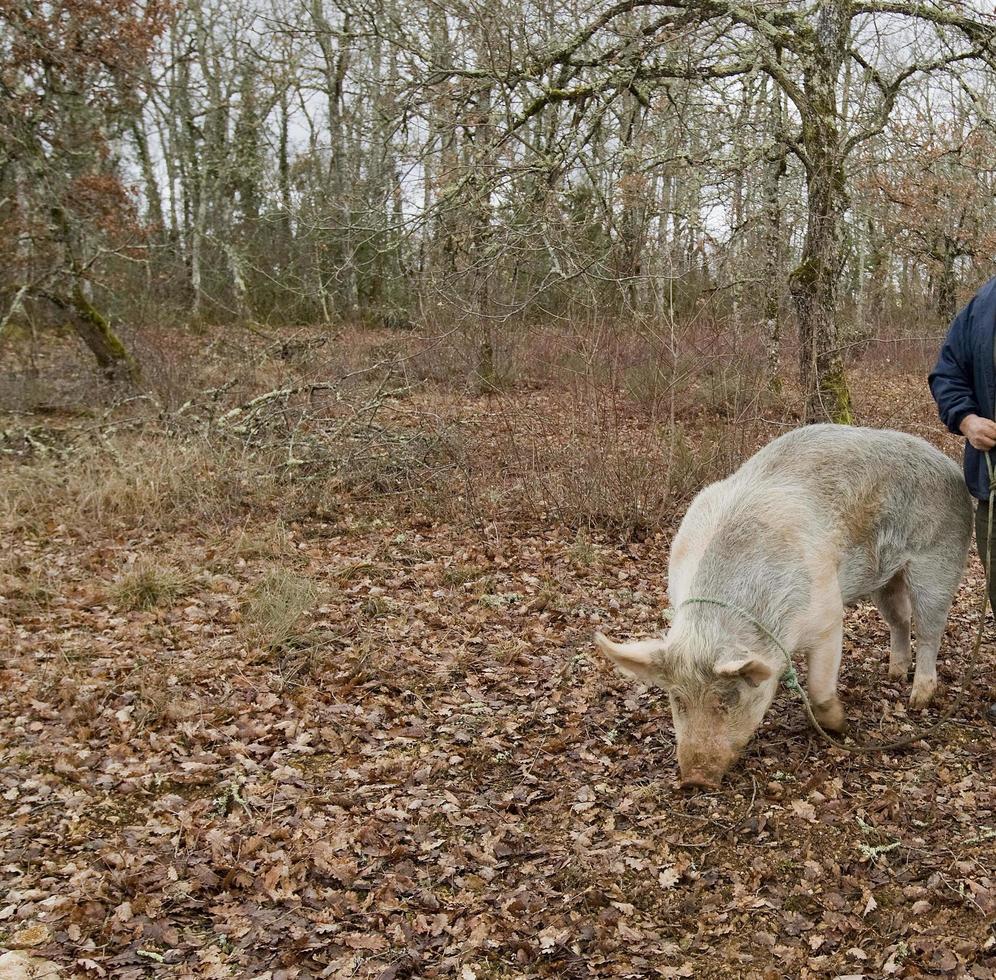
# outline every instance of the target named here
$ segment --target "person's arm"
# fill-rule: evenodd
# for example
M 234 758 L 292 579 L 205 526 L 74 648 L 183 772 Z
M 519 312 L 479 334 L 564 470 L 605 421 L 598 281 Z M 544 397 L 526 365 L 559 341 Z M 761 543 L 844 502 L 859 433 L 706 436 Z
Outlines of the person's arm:
M 937 405 L 941 420 L 951 432 L 963 435 L 977 450 L 986 451 L 996 446 L 996 423 L 982 416 L 975 394 L 970 339 L 970 329 L 973 304 L 969 304 L 953 321 L 942 346 L 937 362 L 929 377 L 930 390 Z

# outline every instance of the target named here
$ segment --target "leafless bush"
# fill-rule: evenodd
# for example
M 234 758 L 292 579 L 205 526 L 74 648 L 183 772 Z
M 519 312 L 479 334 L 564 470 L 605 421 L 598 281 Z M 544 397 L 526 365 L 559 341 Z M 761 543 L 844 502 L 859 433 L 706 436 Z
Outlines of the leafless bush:
M 468 389 L 461 365 L 456 378 L 433 384 L 415 381 L 412 362 L 452 341 L 409 333 L 386 349 L 367 330 L 336 346 L 353 353 L 332 352 L 323 334 L 254 349 L 202 337 L 203 357 L 194 346 L 175 354 L 206 387 L 173 392 L 167 409 L 159 394 L 130 397 L 91 419 L 6 429 L 0 446 L 11 459 L 0 483 L 0 514 L 7 523 L 36 525 L 52 518 L 69 525 L 169 527 L 193 519 L 208 527 L 237 527 L 303 517 L 336 520 L 349 498 L 445 516 L 546 517 L 577 526 L 611 526 L 632 534 L 668 522 L 700 485 L 727 473 L 761 441 L 758 425 L 786 418 L 785 404 L 756 383 L 756 363 L 747 352 L 739 359 L 717 352 L 713 325 L 680 331 L 646 321 L 623 324 L 602 321 L 577 330 L 560 323 L 523 330 L 503 351 L 517 359 L 517 383 L 482 394 Z M 249 535 L 243 549 L 261 556 L 287 549 L 278 540 L 255 545 Z

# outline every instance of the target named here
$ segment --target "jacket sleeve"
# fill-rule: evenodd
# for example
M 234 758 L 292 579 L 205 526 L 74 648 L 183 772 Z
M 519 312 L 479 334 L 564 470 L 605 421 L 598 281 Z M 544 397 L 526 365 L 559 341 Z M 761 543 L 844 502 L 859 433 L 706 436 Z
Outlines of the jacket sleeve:
M 974 374 L 970 338 L 970 328 L 972 309 L 971 303 L 956 316 L 946 336 L 937 361 L 929 377 L 928 382 L 942 421 L 951 432 L 960 434 L 959 424 L 969 414 L 985 415 L 978 406 L 973 383 Z

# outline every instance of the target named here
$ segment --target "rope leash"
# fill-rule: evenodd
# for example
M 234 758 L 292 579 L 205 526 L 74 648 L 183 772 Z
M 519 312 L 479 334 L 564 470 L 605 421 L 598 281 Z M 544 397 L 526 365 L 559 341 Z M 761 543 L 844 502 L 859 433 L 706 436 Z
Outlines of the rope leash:
M 962 677 L 960 692 L 936 722 L 918 734 L 885 743 L 847 744 L 836 739 L 823 728 L 815 717 L 809 697 L 801 685 L 789 651 L 775 635 L 760 620 L 738 605 L 719 599 L 704 597 L 694 597 L 683 600 L 679 605 L 700 604 L 717 606 L 737 613 L 771 641 L 785 658 L 785 669 L 780 679 L 788 690 L 796 692 L 800 696 L 809 721 L 825 741 L 838 748 L 854 753 L 866 753 L 891 750 L 908 746 L 919 742 L 945 726 L 964 699 L 973 676 L 984 633 L 985 617 L 989 602 L 991 546 L 994 512 L 994 467 L 988 451 L 985 455 L 989 479 L 988 519 L 985 568 L 985 582 L 977 632 L 970 660 Z

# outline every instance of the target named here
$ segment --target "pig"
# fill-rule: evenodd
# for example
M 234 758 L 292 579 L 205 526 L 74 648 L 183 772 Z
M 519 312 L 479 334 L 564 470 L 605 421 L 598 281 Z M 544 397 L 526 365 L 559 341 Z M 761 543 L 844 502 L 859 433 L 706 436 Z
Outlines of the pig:
M 842 733 L 846 728 L 845 712 L 837 694 L 845 606 L 870 596 L 890 629 L 889 677 L 906 678 L 911 662 L 911 620 L 916 624 L 918 650 L 909 705 L 920 709 L 930 702 L 937 686 L 936 659 L 951 603 L 966 564 L 974 510 L 958 465 L 925 441 L 901 432 L 827 424 L 798 428 L 775 439 L 726 479 L 706 487 L 693 500 L 672 543 L 668 587 L 674 615 L 667 636 L 616 644 L 597 633 L 596 644 L 623 674 L 667 691 L 672 709 L 681 787 L 715 789 L 761 723 L 786 669 L 785 655 L 740 609 L 760 623 L 794 656 L 807 656 L 809 696 L 817 722 L 828 731 Z M 695 597 L 714 599 L 737 607 L 684 602 Z

